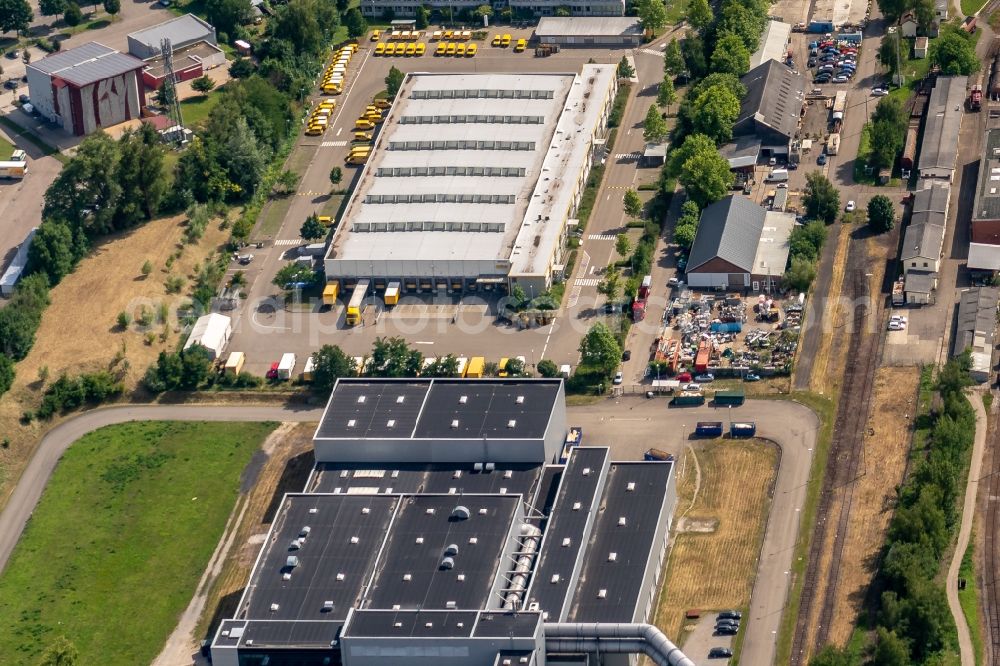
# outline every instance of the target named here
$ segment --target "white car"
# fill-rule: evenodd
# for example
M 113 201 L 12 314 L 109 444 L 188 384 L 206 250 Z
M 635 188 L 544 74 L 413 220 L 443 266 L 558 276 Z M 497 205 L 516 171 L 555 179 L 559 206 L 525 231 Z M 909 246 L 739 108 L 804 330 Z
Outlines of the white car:
M 899 331 L 905 329 L 905 325 L 900 322 L 894 321 L 890 321 L 888 325 L 888 330 L 893 331 Z
M 613 385 L 618 385 L 622 384 L 623 380 L 623 376 L 622 372 L 617 372 L 613 380 Z
M 847 212 L 852 212 L 856 210 L 856 204 L 854 200 L 849 200 L 846 205 L 845 210 Z
M 888 95 L 888 90 L 884 88 L 874 88 L 871 93 L 872 97 L 873 96 L 879 97 Z

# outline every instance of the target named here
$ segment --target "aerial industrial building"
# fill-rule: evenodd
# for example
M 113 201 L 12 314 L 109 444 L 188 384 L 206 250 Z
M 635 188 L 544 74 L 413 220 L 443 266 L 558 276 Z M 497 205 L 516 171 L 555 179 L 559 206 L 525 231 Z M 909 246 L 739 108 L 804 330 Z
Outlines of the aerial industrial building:
M 927 107 L 924 131 L 919 158 L 919 174 L 921 178 L 944 179 L 951 183 L 954 173 L 957 156 L 959 135 L 968 81 L 967 76 L 939 76 L 930 95 Z
M 584 65 L 581 74 L 411 74 L 406 77 L 388 114 L 324 258 L 327 280 L 340 282 L 343 292 L 365 278 L 379 291 L 391 280 L 400 281 L 403 291 L 462 291 L 518 284 L 530 295 L 542 293 L 562 276 L 567 236 L 593 162 L 604 157 L 603 135 L 618 84 L 614 65 Z
M 661 632 L 646 623 L 654 607 L 676 501 L 673 462 L 613 461 L 606 446 L 565 446 L 567 433 L 562 380 L 342 379 L 336 384 L 315 435 L 316 465 L 303 492 L 285 495 L 233 618 L 221 622 L 211 648 L 215 666 L 342 664 L 346 666 L 461 665 L 629 664 L 645 653 L 659 665 L 694 666 Z

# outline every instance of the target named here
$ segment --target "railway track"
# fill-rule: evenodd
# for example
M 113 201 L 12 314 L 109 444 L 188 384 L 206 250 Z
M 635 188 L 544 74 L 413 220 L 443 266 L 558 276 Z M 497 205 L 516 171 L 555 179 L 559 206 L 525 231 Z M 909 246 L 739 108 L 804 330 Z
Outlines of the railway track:
M 793 665 L 804 664 L 806 656 L 812 652 L 807 644 L 811 617 L 815 604 L 821 603 L 816 635 L 812 643 L 814 647 L 822 646 L 827 640 L 834 613 L 843 549 L 849 525 L 854 486 L 864 453 L 865 426 L 870 413 L 874 378 L 884 346 L 886 330 L 884 296 L 880 294 L 870 297 L 866 267 L 867 253 L 863 249 L 849 253 L 850 297 L 854 307 L 848 357 L 851 361 L 846 365 L 827 469 L 823 484 L 802 592 L 800 608 L 793 640 L 791 659 Z M 823 594 L 819 595 L 820 577 L 824 574 L 819 565 L 822 555 L 829 550 L 831 554 L 830 564 L 826 572 L 828 583 Z M 832 545 L 827 537 L 827 520 L 835 517 L 837 522 Z M 843 494 L 840 509 L 836 516 L 831 515 L 831 505 L 836 496 Z
M 988 494 L 985 499 L 984 551 L 983 582 L 983 603 L 987 634 L 987 663 L 996 663 L 1000 657 L 1000 430 L 995 425 L 991 430 L 988 445 L 991 451 L 991 463 L 988 473 Z

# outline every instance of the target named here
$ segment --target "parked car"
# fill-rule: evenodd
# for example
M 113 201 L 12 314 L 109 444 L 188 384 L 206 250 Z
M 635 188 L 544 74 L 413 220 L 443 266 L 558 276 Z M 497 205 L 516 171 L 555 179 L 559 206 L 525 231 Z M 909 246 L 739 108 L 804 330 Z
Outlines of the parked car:
M 807 62 L 807 67 L 811 68 L 817 65 L 817 58 L 809 58 Z
M 26 94 L 23 94 L 19 95 L 18 100 L 22 105 L 30 103 L 30 99 L 28 95 Z
M 796 162 L 790 162 L 786 165 L 786 169 L 791 171 L 792 170 L 797 170 L 798 168 L 798 163 Z M 781 184 L 783 185 L 779 185 L 780 188 L 782 186 L 787 187 L 787 184 Z
M 255 256 L 251 253 L 246 254 L 242 254 L 237 257 L 238 262 L 242 265 L 247 265 L 251 263 Z
M 676 376 L 676 379 L 683 384 L 689 383 L 693 380 L 691 373 L 687 372 L 682 372 Z
M 832 79 L 832 73 L 821 73 L 814 78 L 813 82 L 819 84 L 825 83 L 829 83 Z
M 681 386 L 681 391 L 701 392 L 701 385 L 696 383 L 689 383 Z
M 720 635 L 734 635 L 738 633 L 738 627 L 734 626 L 727 625 L 723 626 L 716 627 L 716 633 Z
M 270 369 L 266 373 L 265 377 L 268 379 L 276 379 L 278 376 L 278 372 L 279 362 L 272 362 Z
M 744 382 L 756 382 L 761 380 L 760 376 L 754 373 L 748 373 L 744 378 Z
M 905 325 L 899 322 L 893 321 L 888 322 L 888 331 L 896 331 L 905 330 Z
M 817 164 L 821 166 L 825 165 L 827 162 L 827 157 L 825 153 L 820 153 L 817 158 Z
M 729 658 L 733 656 L 733 652 L 730 648 L 720 647 L 711 648 L 708 654 L 708 658 L 712 659 L 717 658 Z
M 832 80 L 833 83 L 845 83 L 849 81 L 849 77 L 844 75 L 835 76 Z
M 20 51 L 16 49 L 12 49 L 14 50 L 11 50 L 6 53 L 6 57 L 9 59 L 17 59 L 20 55 Z
M 625 361 L 629 361 L 631 358 L 631 351 L 629 350 L 624 350 L 622 354 L 622 360 Z
M 621 371 L 617 372 L 613 380 L 613 384 L 615 385 L 619 385 L 623 383 L 623 375 Z
M 714 375 L 710 373 L 706 373 L 698 375 L 694 378 L 696 382 L 701 383 L 710 383 L 714 381 Z
M 3 87 L 12 90 L 16 90 L 19 84 L 18 80 L 12 78 L 4 82 Z
M 857 209 L 856 208 L 856 204 L 854 200 L 849 200 L 846 205 L 845 207 L 845 211 L 848 212 L 852 212 Z
M 888 90 L 884 88 L 876 87 L 871 92 L 872 96 L 880 97 L 888 95 Z
M 729 609 L 721 611 L 717 614 L 717 619 L 726 619 L 741 620 L 742 616 L 741 611 Z
M 828 64 L 823 64 L 818 67 L 817 72 L 832 72 L 834 68 L 834 64 L 826 63 Z

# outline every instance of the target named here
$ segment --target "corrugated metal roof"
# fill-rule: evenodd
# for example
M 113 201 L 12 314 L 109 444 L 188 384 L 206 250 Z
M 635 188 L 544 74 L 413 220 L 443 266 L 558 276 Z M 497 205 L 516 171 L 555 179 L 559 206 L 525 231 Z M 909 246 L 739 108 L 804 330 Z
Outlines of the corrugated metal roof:
M 922 172 L 929 169 L 949 169 L 954 170 L 958 147 L 958 139 L 968 78 L 964 76 L 944 76 L 938 78 L 929 100 L 919 160 L 919 168 Z
M 906 261 L 921 258 L 937 261 L 940 257 L 943 245 L 944 227 L 935 224 L 919 223 L 915 224 L 911 223 L 905 231 L 903 245 L 901 252 L 901 260 Z
M 751 119 L 776 131 L 790 139 L 796 134 L 806 87 L 805 77 L 783 64 L 775 60 L 768 60 L 751 70 L 740 79 L 748 91 L 741 102 L 740 114 L 734 124 L 738 126 Z
M 633 17 L 541 17 L 535 31 L 535 35 L 541 38 L 555 36 L 601 36 L 634 35 L 643 33 L 639 20 Z
M 751 56 L 749 65 L 752 69 L 769 60 L 778 60 L 783 61 L 786 53 L 791 32 L 791 25 L 780 21 L 768 21 L 761 37 L 758 49 Z
M 27 66 L 53 77 L 56 77 L 76 86 L 83 86 L 134 70 L 143 68 L 142 61 L 96 42 L 90 42 L 64 52 L 51 55 Z
M 935 183 L 931 183 L 929 186 L 915 192 L 913 202 L 912 213 L 930 212 L 947 213 L 950 196 L 950 188 L 947 184 Z
M 755 258 L 760 238 L 764 228 L 765 210 L 745 197 L 731 195 L 705 208 L 702 213 L 696 237 L 689 256 L 688 267 L 689 272 L 718 257 L 744 270 L 749 273 L 753 272 Z
M 169 38 L 174 48 L 184 46 L 196 41 L 205 40 L 215 43 L 215 29 L 209 24 L 190 13 L 129 34 L 128 38 L 136 41 L 150 48 L 159 50 L 161 39 Z

